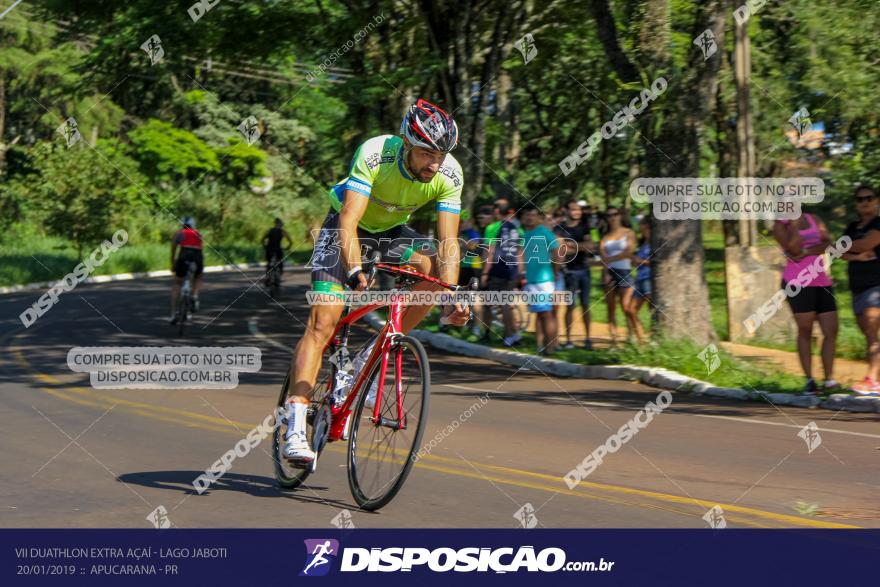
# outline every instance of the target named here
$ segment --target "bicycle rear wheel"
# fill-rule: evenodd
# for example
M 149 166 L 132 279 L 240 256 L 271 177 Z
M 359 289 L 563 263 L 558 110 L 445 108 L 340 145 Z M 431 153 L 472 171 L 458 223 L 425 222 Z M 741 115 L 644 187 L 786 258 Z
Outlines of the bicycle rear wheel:
M 276 300 L 279 299 L 281 282 L 279 269 L 275 267 L 272 272 L 270 286 L 270 294 L 272 298 Z
M 380 424 L 371 423 L 373 408 L 366 406 L 368 391 L 378 379 L 381 369 L 381 359 L 377 360 L 360 392 L 356 407 L 352 415 L 351 433 L 348 450 L 348 477 L 352 494 L 359 506 L 368 511 L 377 510 L 391 501 L 403 485 L 414 463 L 415 454 L 419 449 L 427 418 L 430 388 L 430 370 L 426 352 L 418 340 L 405 336 L 397 339 L 391 346 L 379 412 Z M 398 422 L 397 391 L 398 381 L 400 385 L 404 417 L 402 422 Z

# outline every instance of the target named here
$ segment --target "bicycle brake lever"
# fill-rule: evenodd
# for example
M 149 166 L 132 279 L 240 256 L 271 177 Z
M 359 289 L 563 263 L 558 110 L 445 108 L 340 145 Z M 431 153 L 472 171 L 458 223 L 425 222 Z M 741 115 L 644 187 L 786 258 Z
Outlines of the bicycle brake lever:
M 369 262 L 370 264 L 370 268 L 367 279 L 367 286 L 365 290 L 369 290 L 375 277 L 377 270 L 377 265 L 381 258 L 379 251 L 374 251 Z

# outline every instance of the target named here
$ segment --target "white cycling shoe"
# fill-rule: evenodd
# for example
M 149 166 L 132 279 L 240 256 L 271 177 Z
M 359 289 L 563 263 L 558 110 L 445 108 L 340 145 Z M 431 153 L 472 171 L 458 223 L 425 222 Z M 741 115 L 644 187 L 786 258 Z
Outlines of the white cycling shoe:
M 293 433 L 286 441 L 283 448 L 282 453 L 285 458 L 299 464 L 308 464 L 315 460 L 316 455 L 311 448 L 304 433 Z

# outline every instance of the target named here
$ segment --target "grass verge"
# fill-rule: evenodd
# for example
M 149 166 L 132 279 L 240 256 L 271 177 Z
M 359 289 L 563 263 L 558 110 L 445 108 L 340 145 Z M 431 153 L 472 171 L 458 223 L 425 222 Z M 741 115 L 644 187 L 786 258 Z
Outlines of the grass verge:
M 704 348 L 688 340 L 669 340 L 657 339 L 648 344 L 638 345 L 626 343 L 616 348 L 606 348 L 591 350 L 580 348 L 566 350 L 561 349 L 554 353 L 551 358 L 584 365 L 613 365 L 626 364 L 653 367 L 661 367 L 723 387 L 729 387 L 773 393 L 801 393 L 804 383 L 803 378 L 780 371 L 773 371 L 755 365 L 719 349 L 720 366 L 710 374 L 699 355 Z M 526 333 L 520 343 L 514 350 L 528 354 L 536 354 L 537 348 L 534 333 Z M 474 343 L 475 338 L 455 327 L 445 333 Z M 493 332 L 488 343 L 492 348 L 504 348 L 499 332 Z M 421 328 L 433 332 L 439 331 L 436 321 L 429 318 Z

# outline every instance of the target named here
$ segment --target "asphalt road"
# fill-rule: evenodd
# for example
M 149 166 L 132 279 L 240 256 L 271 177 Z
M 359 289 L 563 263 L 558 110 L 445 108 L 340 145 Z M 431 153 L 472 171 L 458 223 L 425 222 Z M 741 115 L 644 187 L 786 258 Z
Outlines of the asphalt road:
M 202 495 L 194 493 L 191 482 L 272 411 L 293 345 L 304 329 L 306 274 L 288 274 L 282 305 L 273 302 L 253 283 L 259 272 L 207 274 L 200 315 L 182 340 L 167 323 L 168 278 L 77 287 L 26 330 L 17 315 L 40 295 L 34 292 L 0 297 L 0 426 L 3 436 L 0 466 L 0 527 L 151 527 L 146 517 L 161 505 L 175 527 L 330 527 L 344 518 L 358 527 L 519 527 L 523 519 L 539 527 L 709 527 L 704 515 L 717 504 L 728 527 L 880 527 L 880 417 L 674 396 L 673 404 L 572 491 L 561 479 L 660 392 L 636 383 L 563 379 L 429 350 L 433 375 L 431 408 L 425 442 L 458 420 L 458 426 L 418 463 L 395 501 L 377 513 L 359 511 L 349 492 L 345 470 L 345 444 L 335 443 L 323 454 L 317 473 L 299 490 L 282 491 L 274 484 L 269 440 L 234 463 L 233 469 Z M 261 372 L 244 374 L 235 390 L 95 390 L 84 375 L 68 369 L 66 354 L 74 346 L 156 346 L 181 344 L 204 346 L 254 345 L 263 349 Z M 811 421 L 816 423 L 822 443 L 811 452 L 798 432 Z

